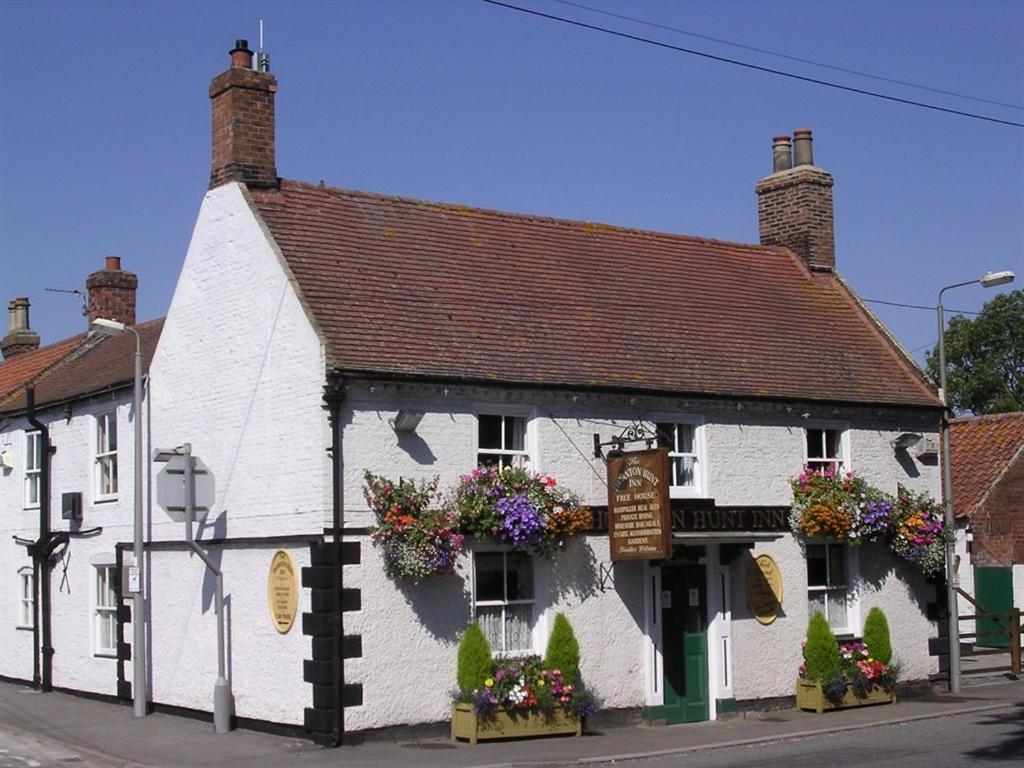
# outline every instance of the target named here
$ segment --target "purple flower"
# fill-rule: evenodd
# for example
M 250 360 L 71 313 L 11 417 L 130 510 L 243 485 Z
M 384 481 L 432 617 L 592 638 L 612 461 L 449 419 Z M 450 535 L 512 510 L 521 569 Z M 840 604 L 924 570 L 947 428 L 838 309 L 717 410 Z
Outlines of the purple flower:
M 526 546 L 537 543 L 543 538 L 545 531 L 545 525 L 541 516 L 529 501 L 525 495 L 520 494 L 510 498 L 506 497 L 498 500 L 495 507 L 502 520 L 501 528 L 498 534 L 501 540 L 514 546 Z

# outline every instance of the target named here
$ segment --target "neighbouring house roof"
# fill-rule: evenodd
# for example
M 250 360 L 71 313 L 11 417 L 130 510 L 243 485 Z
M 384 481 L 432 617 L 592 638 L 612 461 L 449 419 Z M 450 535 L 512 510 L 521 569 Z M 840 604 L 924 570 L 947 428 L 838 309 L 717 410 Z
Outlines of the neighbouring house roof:
M 0 362 L 0 404 L 12 393 L 34 380 L 52 366 L 73 352 L 86 338 L 85 333 L 30 351 L 24 352 Z
M 25 384 L 34 383 L 36 407 L 73 400 L 94 393 L 132 384 L 134 377 L 135 336 L 129 332 L 117 336 L 81 335 L 57 344 L 68 344 L 66 354 L 33 380 L 26 380 L 0 399 L 0 413 L 22 411 L 26 407 Z M 160 318 L 133 326 L 140 335 L 143 371 L 147 371 L 162 330 L 164 319 Z M 22 356 L 18 356 L 0 365 L 0 381 L 3 381 L 5 366 L 18 360 Z
M 291 271 L 336 370 L 357 373 L 660 392 L 940 407 L 938 397 L 914 366 L 835 274 L 811 272 L 789 249 L 727 242 L 426 202 L 284 181 L 276 191 L 248 191 Z
M 970 516 L 985 498 L 992 487 L 1004 474 L 1013 461 L 1024 454 L 1024 412 L 1007 413 L 956 419 L 950 421 L 950 458 L 953 489 L 954 512 L 957 517 Z

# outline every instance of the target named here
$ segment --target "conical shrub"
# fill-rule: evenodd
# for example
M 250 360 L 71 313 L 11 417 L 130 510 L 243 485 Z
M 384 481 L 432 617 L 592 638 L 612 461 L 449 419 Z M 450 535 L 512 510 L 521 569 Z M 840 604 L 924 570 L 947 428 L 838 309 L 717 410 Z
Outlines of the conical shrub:
M 491 646 L 476 621 L 468 626 L 461 639 L 458 647 L 457 664 L 457 683 L 460 690 L 467 692 L 483 688 L 485 680 L 492 676 L 494 669 Z
M 863 640 L 872 658 L 886 665 L 890 664 L 892 657 L 892 651 L 889 627 L 886 617 L 882 610 L 877 607 L 872 607 L 866 618 L 863 631 Z
M 548 641 L 545 657 L 545 668 L 550 671 L 557 669 L 561 671 L 564 681 L 568 684 L 575 685 L 579 676 L 579 664 L 580 658 L 579 645 L 570 623 L 563 613 L 557 613 L 552 631 Z
M 832 680 L 838 673 L 840 665 L 840 651 L 834 634 L 829 626 L 825 616 L 819 611 L 814 614 L 809 622 L 806 641 L 803 650 L 805 673 L 805 678 L 826 684 Z

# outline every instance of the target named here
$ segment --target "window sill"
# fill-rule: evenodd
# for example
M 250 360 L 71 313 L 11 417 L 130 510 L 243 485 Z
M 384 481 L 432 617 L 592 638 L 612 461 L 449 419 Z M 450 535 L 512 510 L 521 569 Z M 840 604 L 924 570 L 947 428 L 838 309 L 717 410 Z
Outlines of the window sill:
M 36 505 L 27 505 L 23 507 L 23 510 L 30 511 L 37 511 L 41 508 L 39 504 L 34 504 Z
M 118 501 L 118 496 L 112 496 L 95 497 L 92 501 L 92 505 L 97 506 L 107 505 Z
M 16 625 L 15 628 L 16 630 L 27 631 L 33 631 L 34 627 L 26 625 Z
M 111 650 L 109 651 L 95 651 L 92 655 L 97 658 L 102 658 L 117 659 L 117 654 L 115 650 Z

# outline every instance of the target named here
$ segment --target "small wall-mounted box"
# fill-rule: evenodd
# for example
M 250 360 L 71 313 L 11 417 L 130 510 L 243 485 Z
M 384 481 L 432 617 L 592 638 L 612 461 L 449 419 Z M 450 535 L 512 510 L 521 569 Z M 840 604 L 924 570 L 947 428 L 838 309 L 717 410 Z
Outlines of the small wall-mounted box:
M 62 511 L 62 518 L 66 520 L 82 521 L 82 496 L 81 492 L 66 492 L 62 494 L 62 501 L 61 505 Z
M 915 446 L 915 456 L 920 459 L 935 459 L 938 455 L 938 440 L 934 437 L 925 437 Z

